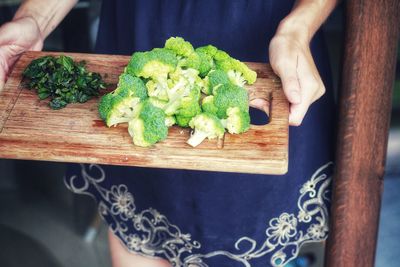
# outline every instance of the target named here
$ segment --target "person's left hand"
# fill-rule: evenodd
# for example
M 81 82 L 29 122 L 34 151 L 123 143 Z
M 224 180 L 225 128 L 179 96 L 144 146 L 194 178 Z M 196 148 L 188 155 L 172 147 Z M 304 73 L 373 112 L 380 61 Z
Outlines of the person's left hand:
M 315 64 L 311 53 L 308 40 L 296 32 L 280 32 L 279 29 L 277 33 L 270 42 L 269 51 L 269 57 L 271 66 L 275 72 L 281 79 L 284 92 L 290 104 L 289 124 L 293 126 L 300 126 L 310 105 L 325 93 L 325 88 Z

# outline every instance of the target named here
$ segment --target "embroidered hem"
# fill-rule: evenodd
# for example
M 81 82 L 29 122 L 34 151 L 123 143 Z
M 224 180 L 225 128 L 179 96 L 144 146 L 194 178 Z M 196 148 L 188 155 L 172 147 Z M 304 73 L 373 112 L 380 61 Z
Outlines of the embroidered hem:
M 331 176 L 326 173 L 333 163 L 329 162 L 318 169 L 306 183 L 300 188 L 300 195 L 297 202 L 298 209 L 297 214 L 284 212 L 278 216 L 269 220 L 265 233 L 266 239 L 259 245 L 256 240 L 246 236 L 240 237 L 235 243 L 235 251 L 218 250 L 203 254 L 192 252 L 201 248 L 201 244 L 197 241 L 193 240 L 190 234 L 184 233 L 175 225 L 169 222 L 166 216 L 151 208 L 140 211 L 136 209 L 133 195 L 128 191 L 128 187 L 124 184 L 114 185 L 108 190 L 100 185 L 106 177 L 105 171 L 98 165 L 81 165 L 81 179 L 76 175 L 70 177 L 66 185 L 73 192 L 93 196 L 97 202 L 100 215 L 108 224 L 113 233 L 130 252 L 143 256 L 156 259 L 166 259 L 175 267 L 209 267 L 203 260 L 217 256 L 225 256 L 227 260 L 235 261 L 246 267 L 251 267 L 251 260 L 271 254 L 270 262 L 272 266 L 280 267 L 297 257 L 302 244 L 313 242 L 318 242 L 326 240 L 328 233 L 329 214 L 325 202 L 330 201 L 327 197 L 328 189 L 331 182 Z M 86 190 L 93 189 L 99 194 L 100 200 Z M 133 226 L 135 233 L 128 233 L 128 225 Z M 301 226 L 307 226 L 305 231 L 299 230 Z

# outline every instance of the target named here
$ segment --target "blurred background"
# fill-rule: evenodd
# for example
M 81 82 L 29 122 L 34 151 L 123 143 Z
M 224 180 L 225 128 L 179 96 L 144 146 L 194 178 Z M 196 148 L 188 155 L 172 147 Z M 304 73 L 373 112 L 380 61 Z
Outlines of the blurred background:
M 0 265 L 5 267 L 18 266 L 34 267 L 38 266 L 71 267 L 111 266 L 107 241 L 107 227 L 97 215 L 96 206 L 90 197 L 73 194 L 66 189 L 63 182 L 65 164 L 59 163 L 6 160 L 0 159 Z M 389 141 L 386 173 L 380 223 L 376 267 L 398 266 L 400 246 L 400 228 L 397 224 L 400 220 L 400 69 L 400 53 L 399 51 L 396 78 L 394 88 L 392 118 Z M 44 50 L 51 51 L 82 52 L 93 52 L 99 20 L 100 0 L 79 1 L 79 3 L 46 41 Z M 341 60 L 343 39 L 343 7 L 340 5 L 323 27 L 330 55 L 335 89 L 339 86 Z M 324 244 L 309 244 L 303 247 L 300 257 L 286 266 L 318 267 L 323 266 Z M 0 0 L 0 25 L 11 19 L 20 2 L 15 0 Z

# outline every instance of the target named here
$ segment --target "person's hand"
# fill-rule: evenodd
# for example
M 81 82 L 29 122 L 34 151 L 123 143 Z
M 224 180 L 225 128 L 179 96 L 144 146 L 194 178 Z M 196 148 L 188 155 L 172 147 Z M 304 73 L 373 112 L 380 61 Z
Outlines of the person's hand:
M 23 52 L 30 50 L 38 51 L 42 49 L 43 45 L 43 39 L 36 21 L 32 18 L 28 17 L 17 19 L 5 24 L 0 27 L 0 92 L 3 87 L 8 75 L 14 64 Z
M 285 95 L 290 103 L 290 107 L 289 124 L 293 126 L 299 126 L 302 122 L 305 115 L 310 105 L 325 93 L 325 88 L 315 64 L 310 50 L 308 38 L 304 38 L 297 32 L 283 32 L 278 29 L 277 33 L 270 42 L 269 51 L 269 57 L 271 66 L 276 74 L 280 77 Z

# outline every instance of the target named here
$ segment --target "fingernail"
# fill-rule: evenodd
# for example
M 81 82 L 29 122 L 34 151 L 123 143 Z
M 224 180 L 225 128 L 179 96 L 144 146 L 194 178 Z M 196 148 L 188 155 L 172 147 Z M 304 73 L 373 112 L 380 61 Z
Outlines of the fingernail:
M 292 103 L 297 104 L 299 104 L 301 102 L 301 98 L 300 93 L 296 90 L 292 90 L 291 93 L 291 97 Z

